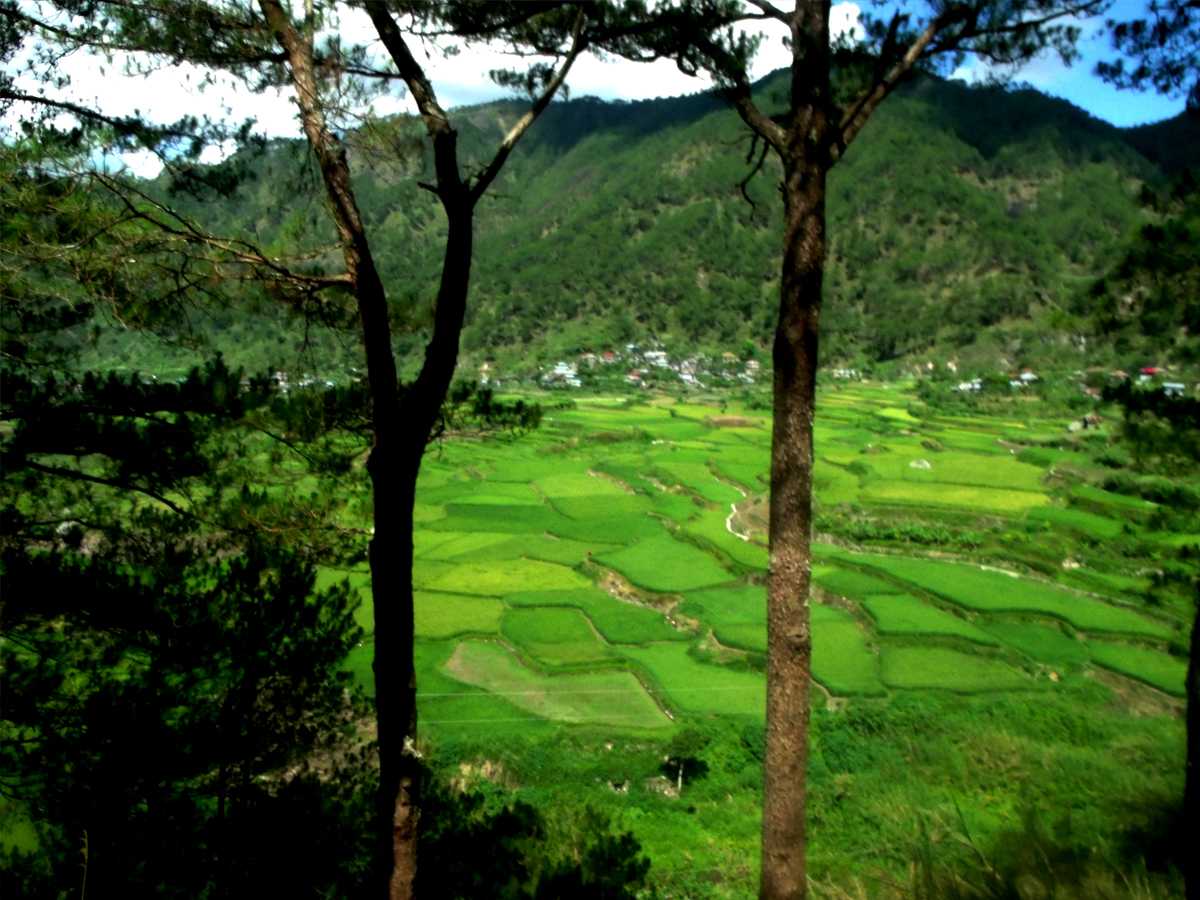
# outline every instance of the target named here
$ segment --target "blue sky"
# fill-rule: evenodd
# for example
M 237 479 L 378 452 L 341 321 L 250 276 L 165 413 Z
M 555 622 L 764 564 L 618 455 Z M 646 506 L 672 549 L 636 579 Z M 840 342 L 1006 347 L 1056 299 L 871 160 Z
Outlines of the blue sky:
M 1117 0 L 1106 15 L 1078 22 L 1082 32 L 1078 48 L 1082 57 L 1068 68 L 1054 54 L 1034 59 L 1013 76 L 1016 81 L 1027 82 L 1044 93 L 1064 99 L 1113 124 L 1124 127 L 1173 117 L 1184 109 L 1184 98 L 1165 98 L 1153 92 L 1118 91 L 1093 75 L 1096 61 L 1114 58 L 1105 27 L 1105 18 L 1124 20 L 1146 14 L 1146 3 L 1135 0 Z M 651 65 L 581 59 L 568 82 L 574 95 L 590 94 L 607 99 L 643 99 L 697 92 L 710 84 L 684 75 L 666 60 Z M 450 104 L 478 103 L 505 95 L 476 73 L 487 68 L 452 66 L 440 71 L 442 97 Z M 754 66 L 755 78 L 788 64 L 790 56 L 781 39 L 783 34 L 764 29 L 764 39 Z M 861 5 L 865 7 L 869 0 L 854 2 L 834 3 L 830 26 L 835 35 L 854 29 Z M 954 76 L 971 82 L 988 74 L 978 61 L 969 59 Z M 504 64 L 504 56 L 496 55 L 493 68 Z M 881 14 L 890 14 L 890 7 L 885 4 Z M 473 59 L 465 52 L 461 60 Z
M 195 66 L 162 66 L 147 78 L 122 75 L 123 54 L 115 52 L 110 63 L 77 52 L 61 60 L 57 71 L 72 81 L 61 97 L 93 106 L 111 115 L 130 115 L 140 110 L 168 121 L 182 110 L 240 121 L 255 117 L 260 132 L 272 137 L 301 135 L 294 105 L 286 91 L 249 92 L 228 78 L 220 77 L 203 92 L 197 89 L 205 74 Z M 1045 93 L 1066 99 L 1097 117 L 1121 127 L 1172 117 L 1184 109 L 1184 98 L 1163 98 L 1152 92 L 1116 91 L 1092 74 L 1096 61 L 1112 57 L 1102 17 L 1082 22 L 1081 59 L 1068 69 L 1054 56 L 1035 59 L 1013 76 Z M 567 80 L 573 96 L 592 95 L 607 99 L 639 100 L 693 93 L 707 89 L 711 83 L 684 75 L 669 61 L 641 64 L 580 57 Z M 414 51 L 424 64 L 445 107 L 482 102 L 507 95 L 492 83 L 486 73 L 493 69 L 508 68 L 521 63 L 494 46 L 470 46 L 451 57 L 416 44 Z M 782 26 L 772 21 L 773 30 L 763 29 L 763 40 L 751 74 L 755 79 L 790 63 L 790 53 L 784 45 Z M 370 20 L 359 10 L 345 8 L 337 29 L 347 43 L 370 43 L 375 36 Z M 870 0 L 834 2 L 830 25 L 834 35 L 853 33 L 861 10 Z M 410 99 L 397 93 L 378 98 L 372 105 L 376 115 L 415 111 Z M 1145 13 L 1145 0 L 1118 0 L 1107 15 L 1122 20 Z M 154 175 L 160 164 L 150 153 L 124 160 L 140 174 Z M 953 76 L 969 81 L 988 77 L 987 68 L 969 59 Z M 213 162 L 232 151 L 232 147 L 212 147 L 206 158 Z M 0 133 L 13 123 L 0 120 Z
M 1113 58 L 1105 26 L 1105 18 L 1128 19 L 1145 14 L 1146 3 L 1135 0 L 1118 0 L 1105 16 L 1077 22 L 1083 32 L 1078 48 L 1082 57 L 1068 68 L 1054 54 L 1034 59 L 1013 76 L 1016 81 L 1027 82 L 1044 93 L 1064 99 L 1113 124 L 1124 127 L 1169 118 L 1184 110 L 1184 98 L 1165 98 L 1153 92 L 1118 91 L 1093 75 L 1096 61 Z M 574 95 L 590 94 L 607 99 L 642 99 L 691 93 L 707 88 L 709 83 L 683 75 L 667 60 L 651 65 L 581 59 L 568 82 Z M 444 68 L 439 89 L 445 101 L 453 105 L 477 103 L 504 96 L 503 92 L 477 75 L 481 67 L 466 68 L 455 66 Z M 764 28 L 764 39 L 754 66 L 755 78 L 788 64 L 790 58 L 779 33 Z M 861 6 L 855 2 L 834 3 L 830 26 L 835 35 L 854 29 Z M 976 61 L 970 59 L 953 76 L 969 81 L 986 77 L 988 71 Z M 500 67 L 506 59 L 497 54 L 491 67 Z M 881 14 L 890 14 L 890 7 L 885 4 Z M 462 61 L 474 58 L 464 53 Z
M 1062 98 L 1113 124 L 1124 127 L 1156 121 L 1175 116 L 1184 110 L 1184 97 L 1168 98 L 1153 92 L 1119 91 L 1103 82 L 1092 73 L 1098 60 L 1114 58 L 1105 29 L 1105 17 L 1123 21 L 1145 14 L 1146 4 L 1135 0 L 1119 0 L 1105 16 L 1079 22 L 1083 32 L 1078 47 L 1082 57 L 1069 68 L 1055 57 L 1038 58 L 1016 73 L 1015 80 L 1028 82 L 1043 93 Z M 968 80 L 979 75 L 979 64 L 969 62 L 960 74 Z

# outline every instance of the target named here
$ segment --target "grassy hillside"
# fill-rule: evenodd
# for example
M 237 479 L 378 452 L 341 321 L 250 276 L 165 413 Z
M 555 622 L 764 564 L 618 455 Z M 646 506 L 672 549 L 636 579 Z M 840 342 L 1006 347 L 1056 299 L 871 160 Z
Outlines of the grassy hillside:
M 901 89 L 880 111 L 832 175 L 829 203 L 830 259 L 827 272 L 824 359 L 870 365 L 936 349 L 987 365 L 1012 366 L 1080 350 L 1074 329 L 1098 330 L 1088 317 L 1091 285 L 1120 259 L 1143 226 L 1162 216 L 1140 203 L 1146 186 L 1164 183 L 1164 171 L 1146 158 L 1170 139 L 1171 129 L 1122 132 L 1065 103 L 1027 90 L 1004 90 L 922 78 Z M 737 117 L 712 96 L 694 96 L 625 104 L 584 98 L 553 105 L 515 154 L 479 211 L 472 298 L 462 344 L 472 365 L 491 358 L 502 372 L 531 368 L 531 361 L 657 339 L 669 350 L 749 353 L 767 347 L 776 309 L 779 228 L 778 169 L 770 158 L 743 198 L 736 187 L 750 169 L 747 134 Z M 435 198 L 417 185 L 430 169 L 411 119 L 370 123 L 350 138 L 364 213 L 395 305 L 401 352 L 414 356 L 436 287 L 445 224 Z M 253 176 L 229 197 L 172 198 L 219 232 L 247 232 L 276 252 L 308 250 L 317 266 L 338 266 L 315 177 L 298 143 L 273 143 L 261 156 L 241 158 Z M 354 364 L 355 342 L 283 326 L 272 304 L 263 304 L 259 318 L 210 310 L 200 328 L 250 365 L 304 349 L 308 368 L 341 369 Z M 457 111 L 461 145 L 466 158 L 481 161 L 523 106 L 502 101 Z M 758 88 L 767 107 L 779 102 L 780 80 L 768 79 Z M 1083 302 L 1083 320 L 1055 318 Z M 1168 168 L 1178 169 L 1186 152 L 1176 147 Z

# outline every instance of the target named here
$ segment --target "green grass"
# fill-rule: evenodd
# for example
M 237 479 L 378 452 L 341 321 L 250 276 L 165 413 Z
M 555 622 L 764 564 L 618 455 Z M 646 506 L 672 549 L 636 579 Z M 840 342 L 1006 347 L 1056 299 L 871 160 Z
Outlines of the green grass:
M 643 541 L 621 550 L 597 555 L 598 561 L 615 569 L 636 585 L 657 592 L 678 592 L 723 583 L 731 580 L 733 576 L 718 565 L 712 556 L 693 546 L 664 535 Z
M 417 662 L 422 731 L 449 772 L 461 761 L 500 758 L 524 796 L 544 809 L 584 803 L 609 812 L 653 854 L 656 890 L 673 896 L 740 897 L 754 878 L 737 867 L 757 845 L 761 774 L 758 752 L 764 703 L 765 588 L 744 583 L 767 566 L 766 548 L 742 542 L 724 530 L 735 483 L 764 495 L 769 462 L 769 418 L 753 429 L 712 427 L 716 407 L 618 406 L 576 397 L 576 409 L 550 411 L 541 431 L 515 442 L 479 441 L 456 448 L 421 483 Z M 989 415 L 911 422 L 886 411 L 910 409 L 911 390 L 857 390 L 824 393 L 817 423 L 816 499 L 825 516 L 860 515 L 850 504 L 919 511 L 920 522 L 984 535 L 979 557 L 1050 572 L 1049 578 L 1011 577 L 967 563 L 879 552 L 859 554 L 831 545 L 815 545 L 814 586 L 860 604 L 863 614 L 813 603 L 814 765 L 810 779 L 814 832 L 812 870 L 828 883 L 834 870 L 867 884 L 874 871 L 845 861 L 872 859 L 878 846 L 907 846 L 916 818 L 886 826 L 894 812 L 954 816 L 953 803 L 986 840 L 1015 823 L 1021 782 L 1046 797 L 1100 796 L 1125 772 L 1132 786 L 1145 780 L 1125 762 L 1109 765 L 1113 741 L 1136 725 L 1127 753 L 1164 772 L 1182 726 L 1169 717 L 1133 717 L 1092 673 L 1098 665 L 1178 693 L 1180 662 L 1162 653 L 1116 641 L 1178 636 L 1167 618 L 1070 590 L 1069 585 L 1139 601 L 1151 559 L 1134 566 L 1125 522 L 1137 518 L 1137 536 L 1147 547 L 1170 538 L 1149 530 L 1140 505 L 1116 506 L 1108 494 L 1083 500 L 1044 476 L 1051 465 L 1082 460 L 1080 453 L 1042 449 L 1016 456 L 996 441 L 1004 433 L 1048 432 L 1053 425 Z M 703 755 L 711 772 L 685 787 L 683 802 L 651 792 L 665 737 L 681 726 L 715 736 Z M 619 600 L 594 586 L 588 557 L 649 591 L 682 595 L 674 611 Z M 370 690 L 370 639 L 345 661 L 356 679 Z M 820 710 L 822 689 L 848 701 L 835 712 Z M 1090 821 L 1110 823 L 1099 800 L 1085 804 Z M 628 796 L 610 791 L 608 771 L 630 785 Z M 1085 562 L 1087 569 L 1059 571 L 1067 555 Z M 1112 788 L 1122 801 L 1139 802 L 1132 789 Z M 928 459 L 932 470 L 910 468 L 913 459 Z M 709 630 L 728 651 L 706 645 Z
M 1185 547 L 1200 547 L 1200 533 L 1194 533 L 1190 534 L 1176 534 L 1160 535 L 1155 539 L 1168 546 L 1180 548 Z
M 738 501 L 742 495 L 734 488 L 718 480 L 709 467 L 706 462 L 697 462 L 677 461 L 660 457 L 655 462 L 655 469 L 666 474 L 668 481 L 679 484 L 693 491 L 707 501 L 724 505 Z
M 1082 484 L 1071 488 L 1071 496 L 1113 509 L 1115 514 L 1119 515 L 1121 510 L 1145 512 L 1153 511 L 1157 505 L 1144 499 L 1111 492 L 1090 485 Z
M 423 502 L 441 504 L 453 502 L 476 505 L 519 505 L 536 506 L 542 504 L 540 499 L 526 484 L 485 481 L 474 478 L 456 478 L 426 489 L 422 484 L 419 489 L 419 495 Z
M 516 608 L 504 613 L 501 629 L 504 636 L 540 663 L 557 666 L 607 662 L 613 654 L 597 635 L 588 620 L 580 610 L 567 608 Z
M 643 538 L 653 538 L 665 535 L 663 526 L 652 517 L 644 513 L 610 514 L 603 508 L 597 515 L 578 520 L 562 517 L 546 529 L 549 533 L 562 538 L 586 542 L 626 542 Z
M 860 486 L 858 477 L 824 456 L 817 459 L 814 466 L 814 497 L 819 504 L 834 505 L 853 502 L 858 498 Z
M 942 647 L 905 647 L 884 647 L 881 661 L 882 679 L 889 687 L 901 689 L 934 689 L 968 693 L 1028 689 L 1040 686 L 1033 679 L 999 660 L 960 652 Z
M 1152 585 L 1149 577 L 1099 572 L 1081 568 L 1064 572 L 1059 576 L 1062 581 L 1089 591 L 1116 596 L 1123 595 L 1136 598 L 1141 597 Z
M 487 532 L 439 533 L 433 532 L 432 537 L 440 538 L 427 547 L 417 548 L 416 552 L 421 558 L 448 561 L 460 557 L 478 558 L 500 545 L 514 543 L 513 535 L 506 533 Z M 486 558 L 517 558 L 521 553 L 515 553 L 507 557 L 497 557 L 493 554 Z
M 711 543 L 730 558 L 748 569 L 764 571 L 768 568 L 769 555 L 766 547 L 752 541 L 746 541 L 727 531 L 726 524 L 730 511 L 727 506 L 718 510 L 705 510 L 684 526 L 684 532 Z
M 553 498 L 604 496 L 615 497 L 629 496 L 628 492 L 608 478 L 583 472 L 559 472 L 541 475 L 534 483 L 543 495 Z
M 461 554 L 455 558 L 479 562 L 502 561 L 521 557 L 573 567 L 585 562 L 590 554 L 617 549 L 619 544 L 594 541 L 580 541 L 558 538 L 548 533 L 529 535 L 504 535 L 504 540 L 497 543 L 490 543 L 473 552 Z
M 468 563 L 442 564 L 442 568 L 423 579 L 422 587 L 431 591 L 497 596 L 524 590 L 563 590 L 589 586 L 590 582 L 577 572 L 565 566 L 535 560 L 517 559 L 483 563 Z
M 890 421 L 895 421 L 907 424 L 919 424 L 920 420 L 905 409 L 897 407 L 883 407 L 875 411 L 875 414 Z
M 611 643 L 643 644 L 656 641 L 690 640 L 691 635 L 677 630 L 670 625 L 662 613 L 654 609 L 622 601 L 594 588 L 565 591 L 521 592 L 504 596 L 504 600 L 512 606 L 551 607 L 575 607 L 582 611 L 605 639 Z
M 1096 539 L 1110 539 L 1118 537 L 1122 531 L 1122 523 L 1114 519 L 1078 509 L 1048 506 L 1032 510 L 1029 516 L 1031 520 L 1048 522 L 1052 525 L 1074 531 Z
M 557 512 L 571 520 L 584 523 L 590 520 L 603 517 L 644 515 L 654 509 L 654 501 L 647 495 L 623 493 L 619 495 L 608 495 L 596 494 L 592 495 L 548 498 L 549 505 Z
M 367 696 L 374 696 L 374 680 L 373 667 L 374 649 L 373 638 L 368 636 L 359 645 L 352 649 L 343 662 L 342 667 L 345 671 L 349 672 L 355 684 L 362 688 Z
M 759 461 L 747 461 L 742 453 L 736 458 L 728 458 L 724 456 L 716 456 L 713 461 L 713 465 L 722 476 L 731 481 L 735 482 L 751 493 L 757 493 L 766 489 L 769 472 L 769 456 L 764 455 Z
M 681 614 L 698 620 L 713 631 L 719 641 L 725 645 L 764 653 L 766 646 L 766 588 L 755 586 L 738 586 L 689 592 L 680 608 Z
M 1008 454 L 1008 450 L 998 444 L 998 438 L 996 434 L 950 427 L 937 430 L 934 436 L 946 448 L 971 451 L 975 453 L 995 455 Z
M 1176 696 L 1185 697 L 1186 662 L 1159 651 L 1130 645 L 1093 641 L 1088 642 L 1092 660 L 1097 664 L 1145 683 Z
M 479 641 L 463 641 L 441 666 L 441 673 L 464 684 L 483 689 L 521 711 L 560 723 L 616 726 L 626 728 L 667 728 L 671 723 L 634 675 L 625 671 L 608 671 L 547 676 L 526 667 L 508 650 L 497 644 Z M 459 708 L 456 718 L 460 724 L 470 724 L 473 710 Z M 453 716 L 452 705 L 439 697 L 449 709 L 442 715 Z
M 1021 513 L 1049 503 L 1049 497 L 1043 493 L 1030 490 L 1014 490 L 943 483 L 919 483 L 912 481 L 880 481 L 870 481 L 862 488 L 861 497 L 864 502 L 919 506 L 964 508 L 974 510 L 990 510 L 1002 513 Z
M 702 662 L 688 654 L 688 648 L 680 644 L 654 644 L 643 647 L 622 647 L 619 652 L 643 667 L 662 690 L 673 708 L 692 714 L 716 714 L 745 716 L 761 720 L 765 713 L 765 683 L 763 674 Z
M 355 612 L 355 622 L 369 634 L 373 629 L 373 615 L 370 573 L 364 571 L 321 568 L 317 574 L 315 589 L 321 590 L 346 580 L 358 594 L 360 602 Z
M 883 686 L 880 680 L 877 659 L 867 646 L 863 631 L 851 616 L 843 610 L 815 604 L 811 609 L 813 650 L 812 661 L 812 677 L 834 694 L 845 696 L 869 696 L 883 694 Z
M 898 594 L 903 593 L 903 588 L 878 578 L 853 569 L 839 568 L 827 565 L 817 565 L 813 571 L 813 579 L 817 586 L 834 595 L 862 600 L 869 596 L 893 593 Z
M 1059 628 L 1028 622 L 1015 622 L 993 621 L 985 625 L 986 630 L 1004 643 L 1016 649 L 1037 662 L 1060 667 L 1084 665 L 1090 660 L 1087 644 L 1065 633 Z
M 554 533 L 570 527 L 571 521 L 544 504 L 534 505 L 513 504 L 509 505 L 491 505 L 454 502 L 445 504 L 445 517 L 426 523 L 425 527 L 441 531 L 454 531 L 503 532 L 518 534 L 550 532 Z
M 503 602 L 493 598 L 442 594 L 420 591 L 414 593 L 415 630 L 419 638 L 445 638 L 473 633 L 494 633 L 498 630 L 504 609 Z
M 869 565 L 968 608 L 984 612 L 1012 612 L 1037 613 L 1060 619 L 1084 631 L 1120 633 L 1165 638 L 1174 632 L 1170 627 L 1133 611 L 1069 592 L 1051 585 L 969 565 L 895 556 L 859 555 L 852 558 L 861 563 Z
M 959 617 L 909 595 L 897 594 L 867 596 L 861 602 L 874 620 L 876 629 L 880 635 L 912 636 L 929 635 L 961 638 L 978 644 L 993 645 L 997 643 L 995 638 L 977 626 Z
M 0 851 L 15 851 L 27 854 L 36 852 L 39 845 L 36 828 L 25 805 L 19 801 L 0 798 Z

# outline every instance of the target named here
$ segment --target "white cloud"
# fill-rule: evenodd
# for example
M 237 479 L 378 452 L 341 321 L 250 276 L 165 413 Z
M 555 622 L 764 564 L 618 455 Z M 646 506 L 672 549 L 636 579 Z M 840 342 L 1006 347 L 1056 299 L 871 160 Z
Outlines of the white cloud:
M 836 41 L 843 36 L 852 41 L 862 40 L 864 33 L 861 23 L 861 8 L 854 2 L 842 2 L 832 5 L 830 15 L 830 28 L 832 40 Z
M 231 76 L 221 74 L 206 80 L 205 70 L 190 64 L 161 67 L 145 75 L 127 73 L 127 67 L 140 59 L 119 52 L 106 61 L 77 51 L 62 59 L 57 70 L 71 82 L 54 97 L 90 106 L 112 116 L 140 115 L 157 124 L 167 124 L 189 114 L 234 123 L 254 118 L 257 132 L 270 137 L 300 136 L 301 130 L 290 90 L 275 89 L 255 94 Z M 608 99 L 643 100 L 698 92 L 712 87 L 711 79 L 686 76 L 669 60 L 638 64 L 588 55 L 577 60 L 567 81 L 573 96 L 592 95 Z M 418 44 L 413 50 L 425 66 L 443 104 L 449 107 L 483 102 L 512 94 L 493 84 L 488 75 L 491 70 L 523 67 L 529 60 L 513 56 L 497 45 L 462 46 L 458 41 L 459 53 L 447 56 L 434 47 Z M 786 28 L 774 21 L 751 26 L 763 38 L 750 75 L 756 79 L 790 64 L 790 52 L 784 42 Z M 376 34 L 364 11 L 346 8 L 341 11 L 335 27 L 344 42 L 371 45 Z M 832 37 L 861 37 L 860 8 L 856 3 L 844 2 L 833 5 L 830 20 Z M 398 86 L 371 101 L 372 112 L 382 115 L 416 111 L 411 100 Z M 154 175 L 160 166 L 152 153 L 127 154 L 126 164 L 141 175 Z M 215 163 L 234 150 L 231 142 L 205 149 L 202 161 Z M 38 94 L 43 87 L 27 73 L 17 76 L 18 89 Z M 14 127 L 20 111 L 12 110 L 0 126 Z M 375 53 L 382 59 L 382 49 L 375 45 Z
M 161 160 L 155 154 L 148 150 L 140 150 L 121 154 L 120 159 L 113 162 L 113 168 L 125 168 L 140 178 L 152 178 L 158 175 L 162 168 Z

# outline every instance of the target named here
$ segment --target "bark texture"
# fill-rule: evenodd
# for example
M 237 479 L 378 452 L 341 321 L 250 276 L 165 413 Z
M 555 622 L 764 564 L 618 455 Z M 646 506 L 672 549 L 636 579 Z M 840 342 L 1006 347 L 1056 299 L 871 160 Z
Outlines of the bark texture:
M 825 207 L 827 173 L 832 164 L 827 137 L 831 119 L 827 2 L 798 4 L 791 25 L 794 53 L 791 88 L 791 117 L 782 141 L 775 144 L 783 164 L 784 229 L 779 312 L 773 348 L 773 419 L 770 511 L 770 564 L 767 619 L 767 675 L 761 894 L 766 899 L 806 897 L 806 785 L 810 707 L 809 699 L 812 643 L 810 617 L 813 441 L 813 425 L 823 275 L 826 258 Z
M 1194 835 L 1200 832 L 1200 584 L 1197 584 L 1196 611 L 1191 632 L 1189 660 L 1186 681 L 1186 723 L 1187 743 L 1185 769 L 1184 820 L 1186 831 Z M 1193 855 L 1184 860 L 1186 892 L 1187 900 L 1200 900 L 1200 863 Z
M 785 174 L 786 218 L 779 318 L 773 348 L 774 380 L 774 411 L 771 466 L 770 535 L 770 565 L 768 600 L 766 747 L 764 762 L 763 859 L 761 894 L 770 898 L 802 898 L 806 893 L 805 827 L 811 652 L 810 610 L 813 441 L 813 419 L 823 270 L 825 259 L 825 173 L 821 166 L 808 163 L 790 167 Z

